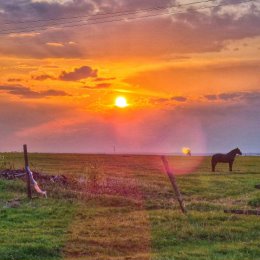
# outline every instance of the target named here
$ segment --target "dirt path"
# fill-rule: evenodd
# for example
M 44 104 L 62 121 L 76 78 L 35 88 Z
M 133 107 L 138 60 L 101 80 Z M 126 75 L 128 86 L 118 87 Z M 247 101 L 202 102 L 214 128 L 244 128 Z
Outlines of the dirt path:
M 134 172 L 129 165 L 129 159 L 122 157 L 112 162 L 105 162 L 104 167 L 104 178 L 106 181 L 106 188 L 94 196 L 86 198 L 85 202 L 81 204 L 69 229 L 67 243 L 63 251 L 65 260 L 107 260 L 111 259 L 116 260 L 149 260 L 151 254 L 150 250 L 151 234 L 148 214 L 146 212 L 142 193 L 138 186 L 138 181 L 135 177 Z

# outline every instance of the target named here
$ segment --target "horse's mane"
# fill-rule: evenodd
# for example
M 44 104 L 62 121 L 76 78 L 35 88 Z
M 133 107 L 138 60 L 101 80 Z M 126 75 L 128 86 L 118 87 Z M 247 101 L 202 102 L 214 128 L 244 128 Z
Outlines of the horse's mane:
M 240 148 L 236 148 L 227 153 L 227 155 L 230 155 L 237 152 L 239 149 Z

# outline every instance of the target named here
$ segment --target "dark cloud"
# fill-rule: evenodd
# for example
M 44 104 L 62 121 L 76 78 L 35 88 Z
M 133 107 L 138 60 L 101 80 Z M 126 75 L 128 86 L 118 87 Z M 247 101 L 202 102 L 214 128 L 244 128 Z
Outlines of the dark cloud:
M 101 84 L 97 84 L 93 86 L 84 86 L 83 88 L 95 90 L 96 88 L 96 90 L 99 89 L 106 89 L 110 87 L 112 85 L 109 83 L 99 83 Z
M 214 101 L 230 101 L 234 102 L 234 101 L 238 102 L 242 102 L 243 101 L 247 103 L 249 103 L 260 102 L 260 91 L 243 92 L 239 91 L 237 92 L 227 92 L 216 95 L 217 94 L 208 95 L 204 95 L 204 96 L 207 100 Z
M 178 101 L 179 102 L 183 102 L 187 101 L 187 98 L 182 96 L 174 96 L 176 97 L 172 97 L 171 100 Z
M 149 98 L 149 101 L 153 104 L 164 104 L 169 102 L 169 99 L 167 98 L 158 98 L 160 97 L 156 98 L 152 97 L 153 98 Z
M 218 95 L 218 98 L 222 100 L 227 100 L 225 101 L 229 100 L 233 100 L 241 97 L 242 95 L 243 97 L 243 93 L 239 92 L 234 92 L 230 93 L 223 93 Z
M 156 101 L 161 103 L 168 102 L 169 102 L 169 99 L 165 98 L 156 98 L 158 99 L 153 99 L 156 100 Z
M 250 104 L 256 104 L 254 103 L 259 104 L 260 102 L 260 91 L 254 91 L 250 92 L 247 92 L 243 93 L 243 97 L 245 101 L 246 101 Z
M 25 98 L 36 99 L 48 97 L 59 96 L 68 96 L 70 95 L 65 92 L 60 90 L 55 90 L 51 89 L 43 91 L 34 91 L 29 88 L 30 87 L 18 86 L 0 86 L 0 90 L 13 95 Z
M 205 98 L 211 101 L 217 100 L 218 96 L 217 98 L 217 95 L 204 95 Z
M 187 97 L 181 96 L 173 96 L 175 97 L 167 98 L 150 98 L 150 102 L 154 103 L 161 104 L 165 103 L 170 105 L 171 104 L 173 103 L 171 101 L 183 102 L 187 101 Z
M 56 90 L 50 89 L 49 90 L 38 92 L 40 96 L 44 97 L 57 96 L 72 96 L 70 95 L 64 91 L 60 90 Z
M 151 0 L 147 1 L 139 0 L 132 0 L 130 1 L 126 0 L 122 0 L 120 1 L 116 1 L 120 3 L 118 5 L 120 9 L 121 6 L 121 9 L 126 10 L 132 10 L 145 9 L 153 7 L 168 7 L 173 6 L 176 1 L 174 0 Z
M 19 78 L 10 78 L 6 81 L 11 82 L 20 82 L 23 80 Z
M 96 78 L 93 80 L 97 82 L 104 81 L 109 81 L 117 79 L 114 77 L 109 77 L 107 78 L 103 77 L 105 78 L 99 77 L 97 78 Z
M 82 67 L 74 69 L 74 71 L 70 72 L 63 71 L 59 77 L 58 79 L 60 80 L 67 81 L 77 81 L 82 79 L 91 78 L 96 78 L 97 76 L 98 70 L 95 70 L 88 66 L 82 66 Z
M 37 1 L 27 0 L 19 1 L 19 3 L 15 0 L 10 0 L 6 1 L 4 0 L 0 0 L 0 7 L 4 12 L 1 14 L 3 18 L 13 21 L 26 20 L 33 20 L 37 18 L 46 19 L 53 19 L 65 17 L 69 15 L 88 15 L 94 11 L 94 4 L 89 1 L 80 0 L 66 1 Z
M 42 81 L 49 79 L 53 79 L 51 80 L 57 79 L 55 77 L 50 75 L 44 74 L 43 75 L 33 76 L 32 77 L 33 80 Z

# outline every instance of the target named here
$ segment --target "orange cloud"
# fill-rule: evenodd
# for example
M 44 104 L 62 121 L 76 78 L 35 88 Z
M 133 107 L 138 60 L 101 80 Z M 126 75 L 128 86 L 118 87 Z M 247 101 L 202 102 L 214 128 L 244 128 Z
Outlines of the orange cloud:
M 64 44 L 63 43 L 53 42 L 47 42 L 46 45 L 56 47 L 64 47 Z

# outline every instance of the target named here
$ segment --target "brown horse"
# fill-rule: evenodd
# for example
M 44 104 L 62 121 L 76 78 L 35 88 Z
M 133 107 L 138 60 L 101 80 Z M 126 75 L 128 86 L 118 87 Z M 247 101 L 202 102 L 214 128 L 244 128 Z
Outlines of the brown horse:
M 215 172 L 215 168 L 217 163 L 219 162 L 224 163 L 229 163 L 229 171 L 232 171 L 232 167 L 235 157 L 237 154 L 242 155 L 242 153 L 239 148 L 235 148 L 237 149 L 234 149 L 228 153 L 226 154 L 219 154 L 221 153 L 215 154 L 213 155 L 211 160 L 212 172 Z

